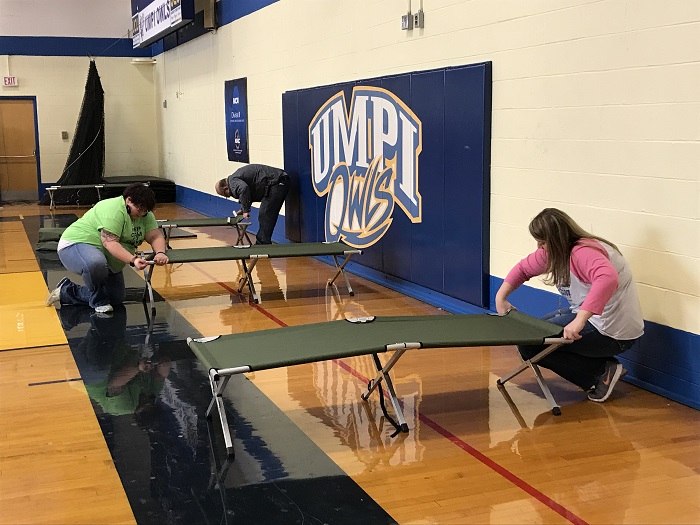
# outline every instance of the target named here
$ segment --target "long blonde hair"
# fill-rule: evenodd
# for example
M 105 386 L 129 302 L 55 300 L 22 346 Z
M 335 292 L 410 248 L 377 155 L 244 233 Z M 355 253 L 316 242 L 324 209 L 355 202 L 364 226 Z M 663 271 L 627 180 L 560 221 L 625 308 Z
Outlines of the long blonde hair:
M 561 285 L 568 286 L 570 282 L 570 258 L 571 252 L 575 245 L 583 239 L 594 239 L 605 243 L 620 252 L 616 245 L 606 239 L 590 234 L 582 228 L 568 215 L 564 212 L 555 208 L 545 208 L 529 223 L 529 231 L 535 240 L 545 242 L 548 258 L 548 265 L 544 282 L 550 285 Z

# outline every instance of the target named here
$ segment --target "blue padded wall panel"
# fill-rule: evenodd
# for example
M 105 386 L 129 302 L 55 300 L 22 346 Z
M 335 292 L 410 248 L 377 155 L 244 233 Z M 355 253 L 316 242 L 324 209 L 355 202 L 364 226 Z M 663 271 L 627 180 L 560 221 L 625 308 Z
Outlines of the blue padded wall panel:
M 311 161 L 308 140 L 308 125 L 318 109 L 329 98 L 339 91 L 339 86 L 327 86 L 300 92 L 298 104 L 299 120 L 299 134 L 297 138 L 300 142 L 299 148 L 300 154 L 299 170 L 294 170 L 299 173 L 299 187 L 302 212 L 301 223 L 301 242 L 312 242 L 324 240 L 324 228 L 323 223 L 325 211 L 325 198 L 319 198 L 313 188 L 311 176 Z M 305 147 L 306 153 L 302 153 Z
M 299 168 L 300 158 L 299 147 L 300 143 L 296 138 L 300 133 L 297 106 L 298 94 L 294 92 L 284 93 L 282 98 L 283 114 L 283 138 L 284 168 L 290 177 L 290 188 L 285 203 L 285 237 L 294 242 L 301 242 L 301 229 L 300 218 L 303 210 L 300 205 L 299 173 L 295 170 Z
M 407 216 L 400 212 L 394 212 L 392 226 L 378 243 L 366 250 L 362 258 L 364 263 L 365 255 L 371 255 L 371 260 L 367 265 L 392 276 L 411 281 L 411 223 Z M 373 83 L 363 83 L 363 85 L 377 85 L 390 91 L 405 101 L 409 101 L 411 94 L 411 75 L 399 75 L 381 79 L 381 82 Z M 374 266 L 375 249 L 379 255 L 380 253 L 383 264 L 379 266 Z
M 448 201 L 459 197 L 464 190 L 456 187 L 448 188 L 447 194 L 444 182 L 445 156 L 444 146 L 445 130 L 445 100 L 443 95 L 445 76 L 444 69 L 413 74 L 411 94 L 409 105 L 423 124 L 423 136 L 419 167 L 419 192 L 423 199 L 422 222 L 411 226 L 411 263 L 412 269 L 411 282 L 424 286 L 435 291 L 444 292 L 443 268 L 444 264 L 444 251 L 445 207 Z
M 445 113 L 445 171 L 444 176 L 446 192 L 444 202 L 445 226 L 445 240 L 444 245 L 445 263 L 444 274 L 446 283 L 453 283 L 445 293 L 478 305 L 488 305 L 489 261 L 489 250 L 483 248 L 490 246 L 489 222 L 481 219 L 490 215 L 490 178 L 482 175 L 489 172 L 490 162 L 490 148 L 484 146 L 490 142 L 491 90 L 491 64 L 482 64 L 449 69 L 445 73 L 445 106 L 451 110 Z M 472 102 L 481 99 L 483 103 L 462 103 L 467 92 Z M 459 278 L 464 274 L 475 276 L 480 275 L 482 280 Z
M 414 114 L 422 130 L 421 151 L 418 157 L 417 186 L 422 202 L 420 221 L 412 222 L 396 202 L 390 227 L 382 238 L 364 250 L 364 255 L 355 263 L 384 274 L 389 278 L 446 295 L 483 307 L 488 307 L 489 288 L 488 267 L 490 111 L 490 63 L 368 79 L 289 92 L 283 98 L 285 169 L 292 175 L 298 175 L 298 185 L 289 197 L 288 210 L 297 216 L 287 218 L 292 241 L 315 242 L 325 240 L 324 228 L 326 196 L 320 197 L 314 192 L 311 177 L 311 150 L 309 144 L 309 126 L 320 109 L 332 97 L 341 91 L 345 94 L 346 109 L 350 110 L 354 86 L 381 87 Z M 356 171 L 355 159 L 349 159 L 351 171 Z M 371 115 L 367 115 L 367 127 L 372 130 Z M 296 125 L 286 123 L 288 119 L 297 121 Z
M 388 252 L 386 248 L 385 240 L 386 236 L 370 247 L 363 249 L 362 261 L 362 265 L 382 272 L 386 272 L 387 264 L 385 260 L 385 256 Z M 354 87 L 358 85 L 377 87 L 384 87 L 382 83 L 384 79 L 377 78 L 359 82 L 355 82 L 348 84 L 338 86 L 338 91 L 343 88 L 346 104 L 349 106 L 352 100 L 352 92 Z M 410 81 L 406 76 L 404 76 L 406 84 Z M 389 229 L 390 233 L 394 228 L 393 227 Z M 400 84 L 399 80 L 396 85 Z

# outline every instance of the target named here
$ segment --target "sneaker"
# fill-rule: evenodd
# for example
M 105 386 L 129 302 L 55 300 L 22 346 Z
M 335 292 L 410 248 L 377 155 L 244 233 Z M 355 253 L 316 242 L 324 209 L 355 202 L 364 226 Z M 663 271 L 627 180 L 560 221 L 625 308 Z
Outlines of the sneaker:
M 49 295 L 45 302 L 46 307 L 51 306 L 58 302 L 60 306 L 60 293 L 61 289 L 65 284 L 69 282 L 69 278 L 65 277 L 60 280 L 56 287 Z
M 95 317 L 95 318 L 104 319 L 109 319 L 113 318 L 113 313 L 112 311 L 108 312 L 100 312 L 96 311 L 91 315 Z
M 96 306 L 94 309 L 96 313 L 100 313 L 104 314 L 105 313 L 109 313 L 113 312 L 113 308 L 111 304 L 108 304 L 104 305 Z
M 627 372 L 619 362 L 615 361 L 608 361 L 605 366 L 605 370 L 599 379 L 594 389 L 589 392 L 588 399 L 592 401 L 601 403 L 607 400 L 611 394 L 618 380 Z

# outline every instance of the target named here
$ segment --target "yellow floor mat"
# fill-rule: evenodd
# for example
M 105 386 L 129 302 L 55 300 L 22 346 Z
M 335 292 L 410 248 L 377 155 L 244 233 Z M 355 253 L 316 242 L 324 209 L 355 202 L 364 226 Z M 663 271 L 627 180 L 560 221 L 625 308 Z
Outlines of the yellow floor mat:
M 54 307 L 46 307 L 44 302 L 49 293 L 41 273 L 37 272 L 10 273 L 0 274 L 0 290 L 4 291 L 0 297 L 0 350 L 63 344 L 67 342 L 65 335 Z
M 33 251 L 25 232 L 23 225 L 20 221 L 10 221 L 8 222 L 0 222 L 0 273 L 32 272 L 40 270 Z

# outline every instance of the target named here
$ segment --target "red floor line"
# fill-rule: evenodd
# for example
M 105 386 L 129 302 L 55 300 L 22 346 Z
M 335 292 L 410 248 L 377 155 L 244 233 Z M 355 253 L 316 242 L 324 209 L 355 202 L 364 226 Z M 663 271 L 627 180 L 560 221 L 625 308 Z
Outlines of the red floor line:
M 519 488 L 559 514 L 570 522 L 577 525 L 588 525 L 586 521 L 579 517 L 514 474 L 494 461 L 441 426 L 423 414 L 419 414 L 419 419 L 425 424 L 438 433 L 469 454 L 480 462 L 512 483 Z M 334 359 L 333 362 L 365 384 L 368 384 L 370 380 L 350 366 L 338 359 Z
M 481 463 L 489 468 L 557 513 L 570 522 L 576 525 L 589 525 L 586 521 L 579 517 L 514 474 L 456 436 L 423 414 L 419 414 L 420 420 L 432 429 L 472 456 Z M 333 359 L 334 363 L 367 385 L 370 380 L 341 360 Z M 256 304 L 250 302 L 250 305 L 282 327 L 289 326 Z M 225 289 L 240 296 L 245 296 L 226 284 L 217 280 L 212 276 L 200 268 L 197 268 L 200 272 L 212 279 Z
M 219 281 L 213 276 L 204 270 L 196 264 L 192 265 L 201 273 L 215 282 L 224 289 L 235 295 L 247 300 L 247 295 L 240 292 L 232 288 L 226 283 Z M 254 308 L 280 326 L 285 327 L 288 325 L 257 304 L 249 301 L 249 305 Z

